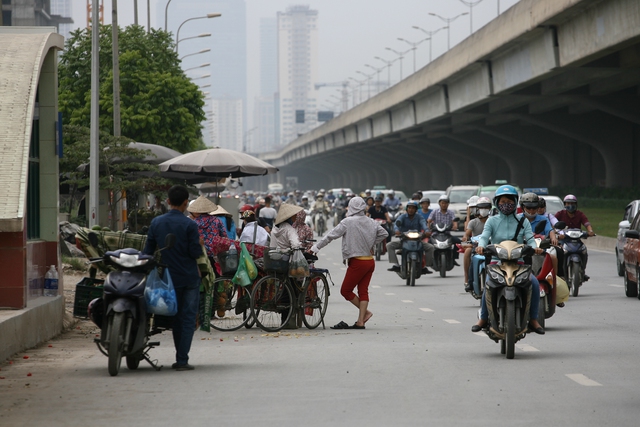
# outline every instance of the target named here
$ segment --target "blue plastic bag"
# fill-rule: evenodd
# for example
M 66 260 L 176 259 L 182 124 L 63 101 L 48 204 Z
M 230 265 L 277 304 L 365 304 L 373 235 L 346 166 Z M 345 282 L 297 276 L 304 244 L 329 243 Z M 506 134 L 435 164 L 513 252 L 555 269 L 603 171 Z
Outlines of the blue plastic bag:
M 154 268 L 148 276 L 144 294 L 147 307 L 147 312 L 159 315 L 168 316 L 175 316 L 177 313 L 177 299 L 169 271 L 165 267 L 161 278 L 157 268 Z

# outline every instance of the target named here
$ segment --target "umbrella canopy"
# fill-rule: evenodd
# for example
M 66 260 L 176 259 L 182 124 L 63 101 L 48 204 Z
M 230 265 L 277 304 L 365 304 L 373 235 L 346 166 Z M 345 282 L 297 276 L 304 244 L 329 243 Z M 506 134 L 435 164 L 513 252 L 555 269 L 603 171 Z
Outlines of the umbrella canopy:
M 237 177 L 263 175 L 276 172 L 279 170 L 272 165 L 247 154 L 227 149 L 219 148 L 208 149 L 187 153 L 164 162 L 159 165 L 160 170 L 164 176 L 165 172 L 174 176 L 179 173 L 184 175 L 184 179 L 196 182 L 199 177 L 201 182 L 207 181 L 207 177 Z
M 162 163 L 166 161 L 182 155 L 182 153 L 167 147 L 159 145 L 139 142 L 131 142 L 128 146 L 129 148 L 133 148 L 141 150 L 148 150 L 152 153 L 150 155 L 148 154 L 143 158 L 137 161 L 145 163 L 154 164 L 158 164 Z

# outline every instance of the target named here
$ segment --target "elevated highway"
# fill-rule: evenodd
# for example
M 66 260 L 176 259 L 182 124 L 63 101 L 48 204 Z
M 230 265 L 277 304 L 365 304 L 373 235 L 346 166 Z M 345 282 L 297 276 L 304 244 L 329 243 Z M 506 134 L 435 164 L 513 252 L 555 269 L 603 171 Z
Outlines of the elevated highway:
M 491 183 L 496 179 L 507 179 L 522 186 L 593 185 L 608 187 L 631 187 L 640 183 L 640 0 L 522 0 L 446 53 L 397 84 L 299 138 L 277 152 L 263 153 L 260 157 L 280 168 L 280 173 L 264 180 L 285 182 L 285 176 L 297 176 L 300 188 L 349 186 L 359 190 L 378 184 L 412 191 L 419 188 L 443 188 L 450 184 Z

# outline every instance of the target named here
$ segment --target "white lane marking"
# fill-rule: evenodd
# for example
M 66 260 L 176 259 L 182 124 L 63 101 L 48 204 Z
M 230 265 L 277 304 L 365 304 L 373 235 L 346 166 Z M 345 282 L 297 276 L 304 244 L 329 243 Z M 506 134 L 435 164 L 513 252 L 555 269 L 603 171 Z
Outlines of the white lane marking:
M 459 324 L 462 323 L 458 321 L 453 319 L 442 319 L 446 322 L 450 324 Z
M 599 383 L 590 379 L 586 376 L 582 374 L 566 374 L 567 377 L 572 380 L 581 385 L 586 386 L 600 386 L 603 385 Z
M 394 293 L 385 293 L 385 295 L 397 295 Z
M 613 284 L 608 285 L 612 287 L 623 288 L 624 286 L 625 285 L 614 284 Z
M 346 267 L 342 267 L 342 268 L 339 269 L 345 271 L 348 269 Z
M 427 308 L 420 308 L 421 311 L 428 312 L 434 312 L 434 310 Z
M 534 347 L 527 344 L 517 344 L 516 347 L 522 351 L 527 352 L 539 352 L 540 350 Z
M 341 263 L 337 263 L 335 262 L 331 264 L 338 266 L 343 264 Z
M 377 285 L 372 285 L 371 288 L 375 288 L 378 289 L 382 287 L 378 285 Z
M 485 337 L 486 335 L 486 333 L 482 331 L 477 331 L 479 332 L 472 333 L 478 336 L 480 336 Z
M 402 302 L 407 303 L 413 303 L 413 301 L 411 300 L 401 300 Z

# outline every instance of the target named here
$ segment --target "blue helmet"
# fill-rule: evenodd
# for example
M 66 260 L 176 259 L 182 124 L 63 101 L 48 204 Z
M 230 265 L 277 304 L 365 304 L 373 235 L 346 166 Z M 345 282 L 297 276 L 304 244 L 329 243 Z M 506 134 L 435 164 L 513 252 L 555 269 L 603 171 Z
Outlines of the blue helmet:
M 419 206 L 417 201 L 415 200 L 411 200 L 406 203 L 405 210 L 410 206 L 412 206 L 416 208 L 416 210 L 417 210 Z
M 499 200 L 501 196 L 507 195 L 508 196 L 512 196 L 516 205 L 518 204 L 518 200 L 519 198 L 517 190 L 513 186 L 509 185 L 501 185 L 496 191 L 493 200 L 494 205 L 497 206 Z

